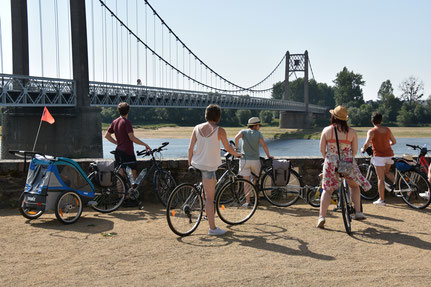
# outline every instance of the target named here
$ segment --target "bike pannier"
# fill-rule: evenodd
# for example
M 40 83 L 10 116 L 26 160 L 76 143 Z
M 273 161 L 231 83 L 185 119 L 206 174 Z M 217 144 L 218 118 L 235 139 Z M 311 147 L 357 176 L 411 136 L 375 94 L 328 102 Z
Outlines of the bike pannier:
M 287 160 L 273 160 L 272 164 L 274 181 L 275 185 L 279 186 L 283 186 L 287 185 L 289 181 L 290 173 L 291 162 Z
M 97 178 L 99 182 L 100 186 L 111 186 L 112 182 L 111 177 L 112 177 L 112 173 L 114 170 L 114 162 L 102 161 L 98 161 L 97 163 L 96 161 L 97 171 Z

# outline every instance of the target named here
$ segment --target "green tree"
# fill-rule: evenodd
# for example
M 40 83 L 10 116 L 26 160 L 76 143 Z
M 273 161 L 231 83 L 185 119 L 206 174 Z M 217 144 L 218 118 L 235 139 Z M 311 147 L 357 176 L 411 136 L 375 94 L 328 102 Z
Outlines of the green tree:
M 271 123 L 273 119 L 273 113 L 270 111 L 262 110 L 259 115 L 260 120 L 264 123 L 267 124 L 271 124 Z
M 424 86 L 422 80 L 421 82 L 418 78 L 411 76 L 403 81 L 402 81 L 399 87 L 402 92 L 401 96 L 400 96 L 402 99 L 410 104 L 419 101 L 423 96 Z
M 238 110 L 236 114 L 240 125 L 247 125 L 248 119 L 251 118 L 252 115 L 250 110 Z
M 369 104 L 363 104 L 359 107 L 350 107 L 349 110 L 349 119 L 350 123 L 354 126 L 369 126 L 371 125 L 371 121 L 370 121 L 372 113 L 376 110 L 375 109 L 372 104 L 367 103 Z
M 336 78 L 334 81 L 335 87 L 335 99 L 336 105 L 342 105 L 350 107 L 359 107 L 364 104 L 363 93 L 361 86 L 365 86 L 365 82 L 362 78 L 362 75 L 356 74 L 352 71 L 349 71 L 345 66 L 341 72 L 337 73 Z
M 385 80 L 381 85 L 377 95 L 379 100 L 379 105 L 378 110 L 383 116 L 383 121 L 387 123 L 395 123 L 397 120 L 397 116 L 400 109 L 403 103 L 393 94 L 394 88 L 393 90 L 392 84 L 390 80 Z
M 284 82 L 278 82 L 274 84 L 273 85 L 271 97 L 274 99 L 279 99 L 279 100 L 283 99 L 284 91 Z

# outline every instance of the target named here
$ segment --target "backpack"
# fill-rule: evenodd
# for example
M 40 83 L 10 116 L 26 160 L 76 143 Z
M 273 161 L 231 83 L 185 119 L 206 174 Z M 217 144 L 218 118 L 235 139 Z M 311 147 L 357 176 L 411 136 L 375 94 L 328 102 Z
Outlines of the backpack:
M 289 181 L 290 175 L 291 162 L 288 160 L 273 160 L 272 164 L 273 172 L 274 184 L 277 186 L 285 186 L 287 185 Z
M 114 162 L 104 161 L 97 161 L 96 164 L 96 172 L 97 176 L 96 177 L 100 186 L 104 187 L 111 186 L 112 184 L 112 173 L 114 170 Z

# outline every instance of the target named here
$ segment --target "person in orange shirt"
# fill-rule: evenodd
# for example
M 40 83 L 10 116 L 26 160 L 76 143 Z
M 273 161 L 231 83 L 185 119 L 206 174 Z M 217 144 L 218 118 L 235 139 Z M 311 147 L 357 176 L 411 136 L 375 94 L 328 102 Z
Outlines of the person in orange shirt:
M 394 154 L 391 145 L 396 144 L 396 140 L 389 128 L 382 126 L 382 114 L 376 112 L 371 116 L 371 121 L 375 128 L 370 129 L 367 134 L 367 138 L 361 150 L 363 154 L 367 148 L 371 143 L 373 150 L 373 163 L 375 167 L 378 179 L 378 185 L 379 199 L 373 202 L 374 205 L 386 206 L 385 197 L 385 177 L 388 177 L 393 184 L 394 180 L 394 174 L 390 170 L 391 165 L 394 163 L 392 159 Z

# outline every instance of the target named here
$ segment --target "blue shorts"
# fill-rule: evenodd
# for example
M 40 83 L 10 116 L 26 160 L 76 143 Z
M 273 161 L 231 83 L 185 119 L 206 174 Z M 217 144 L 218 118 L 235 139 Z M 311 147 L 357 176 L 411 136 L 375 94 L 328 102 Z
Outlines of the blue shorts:
M 199 170 L 201 171 L 202 179 L 210 179 L 214 178 L 215 180 L 216 176 L 216 172 L 214 171 Z

